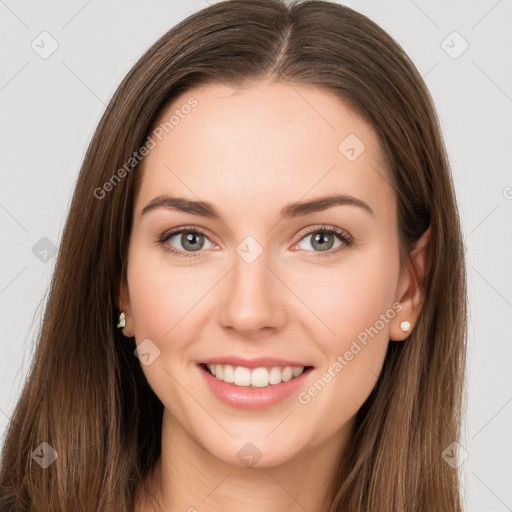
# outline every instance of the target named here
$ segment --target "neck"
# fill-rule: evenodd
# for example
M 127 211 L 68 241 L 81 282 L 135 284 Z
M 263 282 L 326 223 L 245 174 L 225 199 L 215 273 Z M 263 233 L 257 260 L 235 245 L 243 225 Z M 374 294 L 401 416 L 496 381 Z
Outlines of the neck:
M 266 467 L 242 467 L 231 465 L 211 455 L 182 429 L 180 425 L 165 409 L 162 430 L 162 454 L 147 480 L 145 489 L 138 487 L 135 512 L 170 512 L 175 511 L 200 512 L 238 512 L 245 509 L 254 512 L 266 512 L 270 510 L 277 512 L 327 512 L 331 498 L 331 484 L 340 454 L 344 451 L 352 423 L 326 442 L 298 454 L 291 460 L 279 465 Z

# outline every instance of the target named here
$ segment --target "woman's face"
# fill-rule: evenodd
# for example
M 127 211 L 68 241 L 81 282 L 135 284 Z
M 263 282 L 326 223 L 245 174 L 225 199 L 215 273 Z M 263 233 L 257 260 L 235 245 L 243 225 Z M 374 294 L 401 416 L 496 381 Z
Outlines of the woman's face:
M 398 304 L 410 284 L 406 273 L 400 273 L 395 196 L 376 132 L 333 94 L 311 86 L 263 83 L 241 90 L 215 84 L 186 91 L 159 115 L 143 165 L 141 186 L 136 199 L 128 259 L 128 278 L 123 287 L 121 307 L 128 320 L 123 333 L 135 336 L 145 377 L 165 407 L 165 415 L 202 449 L 220 460 L 240 466 L 253 459 L 260 466 L 281 464 L 325 443 L 337 443 L 350 431 L 355 415 L 376 385 L 390 339 L 405 339 L 398 326 L 407 316 L 407 303 Z M 222 381 L 209 374 L 202 363 L 214 360 L 217 376 L 242 385 Z

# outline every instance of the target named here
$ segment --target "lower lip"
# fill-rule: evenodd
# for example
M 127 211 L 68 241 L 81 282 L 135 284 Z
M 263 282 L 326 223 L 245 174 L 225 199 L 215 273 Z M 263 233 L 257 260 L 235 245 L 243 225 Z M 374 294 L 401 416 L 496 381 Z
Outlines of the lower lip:
M 289 381 L 261 388 L 242 387 L 216 379 L 203 366 L 197 365 L 200 371 L 213 394 L 222 401 L 227 404 L 242 409 L 260 409 L 269 407 L 287 398 L 299 389 L 304 383 L 313 368 L 310 367 L 299 376 L 291 379 Z

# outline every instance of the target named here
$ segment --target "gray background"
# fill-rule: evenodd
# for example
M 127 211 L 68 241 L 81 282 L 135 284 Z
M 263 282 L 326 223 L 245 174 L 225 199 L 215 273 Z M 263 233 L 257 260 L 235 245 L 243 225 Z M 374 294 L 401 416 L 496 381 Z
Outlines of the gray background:
M 0 271 L 0 435 L 6 429 L 33 354 L 34 333 L 38 326 L 55 260 L 52 249 L 59 244 L 76 176 L 94 129 L 117 86 L 140 55 L 169 28 L 188 15 L 207 5 L 206 1 L 105 1 L 28 1 L 0 0 L 2 69 L 0 84 L 2 163 L 0 190 L 0 220 L 1 226 Z M 511 341 L 512 279 L 512 238 L 510 230 L 512 203 L 512 68 L 511 0 L 431 2 L 417 0 L 369 1 L 344 3 L 367 15 L 385 29 L 404 47 L 425 79 L 437 106 L 454 174 L 466 243 L 470 300 L 468 405 L 461 451 L 467 457 L 461 466 L 468 512 L 512 511 L 511 461 L 512 457 L 512 345 Z M 54 44 L 59 45 L 52 55 L 45 55 Z

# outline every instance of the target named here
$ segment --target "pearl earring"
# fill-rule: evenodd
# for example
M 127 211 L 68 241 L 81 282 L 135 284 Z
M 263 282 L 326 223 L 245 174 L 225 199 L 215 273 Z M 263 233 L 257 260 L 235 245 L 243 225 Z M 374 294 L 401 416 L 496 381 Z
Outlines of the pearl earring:
M 124 312 L 121 312 L 119 316 L 119 320 L 117 326 L 118 328 L 122 328 L 125 327 L 126 323 L 125 314 Z
M 411 326 L 410 322 L 406 321 L 402 321 L 400 324 L 400 327 L 403 332 L 407 332 L 409 331 Z

